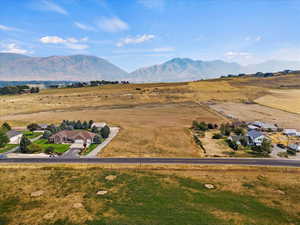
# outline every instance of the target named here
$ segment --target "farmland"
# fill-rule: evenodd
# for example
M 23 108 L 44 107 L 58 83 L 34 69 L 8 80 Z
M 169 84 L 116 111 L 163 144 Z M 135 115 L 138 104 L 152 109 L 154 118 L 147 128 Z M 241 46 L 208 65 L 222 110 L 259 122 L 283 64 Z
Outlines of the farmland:
M 164 224 L 168 225 L 183 224 L 229 224 L 233 225 L 252 224 L 298 224 L 300 220 L 299 195 L 300 197 L 299 170 L 295 169 L 207 166 L 149 166 L 145 165 L 141 167 L 123 165 L 120 169 L 110 165 L 70 166 L 59 165 L 55 166 L 43 165 L 36 166 L 26 165 L 2 165 L 0 172 L 1 181 L 0 190 L 0 214 L 1 224 L 91 224 Z M 205 188 L 204 184 L 211 184 L 215 188 L 211 189 Z M 103 194 L 97 194 L 100 190 Z

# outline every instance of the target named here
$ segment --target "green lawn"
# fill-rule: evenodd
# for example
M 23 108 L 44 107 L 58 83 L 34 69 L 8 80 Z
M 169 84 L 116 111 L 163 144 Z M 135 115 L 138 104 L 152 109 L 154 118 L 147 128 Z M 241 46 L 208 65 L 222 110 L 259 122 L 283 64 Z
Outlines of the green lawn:
M 86 155 L 95 149 L 98 145 L 99 144 L 92 144 L 81 154 Z
M 70 145 L 68 144 L 56 144 L 48 143 L 48 140 L 44 139 L 40 139 L 38 140 L 33 143 L 38 144 L 45 150 L 48 147 L 53 147 L 55 152 L 58 153 L 62 153 L 66 152 L 69 148 Z
M 27 138 L 32 139 L 37 137 L 43 134 L 42 132 L 38 132 L 26 131 L 21 132 L 23 133 L 23 136 L 24 134 Z
M 1 148 L 0 149 L 0 153 L 3 153 L 8 151 L 12 149 L 17 146 L 19 145 L 16 144 L 7 144 L 7 145 Z

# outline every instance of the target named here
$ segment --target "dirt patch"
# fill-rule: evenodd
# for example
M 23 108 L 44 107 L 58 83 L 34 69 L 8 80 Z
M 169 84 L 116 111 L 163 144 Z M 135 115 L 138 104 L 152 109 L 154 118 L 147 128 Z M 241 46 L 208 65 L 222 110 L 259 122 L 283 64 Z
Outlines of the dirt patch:
M 222 103 L 218 104 L 210 105 L 211 108 L 222 114 L 244 121 L 253 121 L 257 120 L 265 122 L 277 124 L 283 128 L 291 128 L 300 129 L 300 115 L 295 114 L 261 105 L 257 104 L 230 103 Z

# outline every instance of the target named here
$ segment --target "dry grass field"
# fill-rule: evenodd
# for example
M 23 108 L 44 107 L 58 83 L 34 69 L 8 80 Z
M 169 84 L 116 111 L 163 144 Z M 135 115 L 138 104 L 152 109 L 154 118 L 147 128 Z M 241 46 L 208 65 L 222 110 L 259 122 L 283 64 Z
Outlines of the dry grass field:
M 223 225 L 242 225 L 246 224 L 265 225 L 296 225 L 300 223 L 300 173 L 299 169 L 291 169 L 261 167 L 217 166 L 193 166 L 173 165 L 165 166 L 159 165 L 153 166 L 147 165 L 137 166 L 123 165 L 119 167 L 108 165 L 1 165 L 0 174 L 0 223 L 4 225 L 26 224 L 35 225 L 77 225 L 81 224 L 94 225 L 130 224 L 143 225 L 155 224 L 174 225 L 180 224 Z M 205 188 L 203 184 L 212 184 L 215 188 L 210 190 Z M 113 175 L 112 179 L 108 180 L 107 176 Z M 100 191 L 105 191 L 102 195 L 96 193 Z
M 290 90 L 274 90 L 270 91 L 270 93 L 255 100 L 257 103 L 282 110 L 294 113 L 300 114 L 300 90 L 298 89 L 292 89 Z
M 269 122 L 282 123 L 287 126 L 298 126 L 300 121 L 298 116 L 281 111 L 262 106 L 241 104 L 241 102 L 253 102 L 256 98 L 260 101 L 275 93 L 270 88 L 276 87 L 279 78 L 267 78 L 263 79 L 251 78 L 235 78 L 233 79 L 219 79 L 195 82 L 177 83 L 136 84 L 116 85 L 109 85 L 97 87 L 54 89 L 43 90 L 37 94 L 30 94 L 6 96 L 0 96 L 0 123 L 6 121 L 15 126 L 24 126 L 32 122 L 43 123 L 57 123 L 64 119 L 73 120 L 84 120 L 105 121 L 111 125 L 120 126 L 122 130 L 116 138 L 103 152 L 103 157 L 127 156 L 164 157 L 168 156 L 181 157 L 202 157 L 203 153 L 194 144 L 189 129 L 193 120 L 219 123 L 229 121 L 225 117 L 206 107 L 207 103 L 217 103 L 214 109 L 220 108 L 242 120 L 250 120 L 257 119 Z M 290 80 L 297 83 L 295 76 L 289 76 Z

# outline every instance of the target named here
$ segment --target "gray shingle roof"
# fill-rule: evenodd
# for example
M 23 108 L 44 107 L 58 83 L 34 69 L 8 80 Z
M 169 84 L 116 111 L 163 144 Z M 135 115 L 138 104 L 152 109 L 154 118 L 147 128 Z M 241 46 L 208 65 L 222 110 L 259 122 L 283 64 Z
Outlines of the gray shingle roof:
M 6 135 L 9 137 L 7 138 L 11 138 L 18 135 L 23 134 L 20 132 L 15 130 L 11 130 L 6 133 Z
M 263 133 L 259 131 L 253 130 L 252 130 L 248 132 L 247 136 L 248 136 L 252 139 L 254 139 L 263 135 Z

